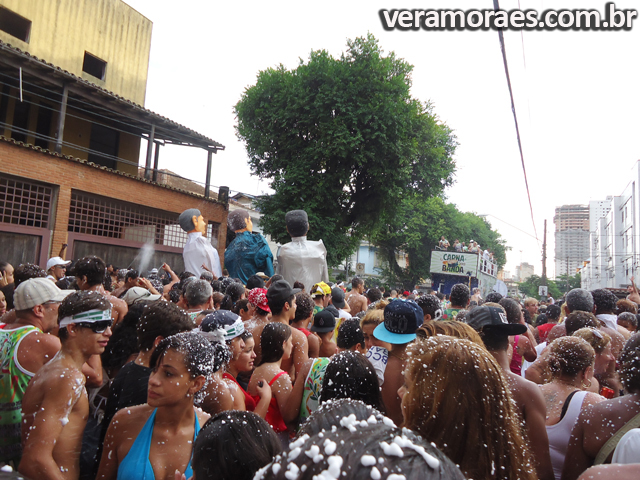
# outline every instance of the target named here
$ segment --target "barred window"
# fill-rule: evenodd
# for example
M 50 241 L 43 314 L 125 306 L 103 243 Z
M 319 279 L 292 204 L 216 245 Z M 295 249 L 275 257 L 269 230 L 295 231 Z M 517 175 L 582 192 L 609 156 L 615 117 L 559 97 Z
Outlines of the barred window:
M 0 176 L 0 222 L 17 225 L 41 228 L 49 228 L 54 190 L 52 186 L 48 186 L 20 179 L 14 179 L 10 177 Z
M 178 214 L 167 212 L 122 201 L 73 190 L 71 200 L 68 228 L 70 232 L 113 238 L 142 243 L 151 243 L 159 245 L 182 248 L 186 242 L 188 234 L 177 224 Z M 207 234 L 216 249 L 220 223 L 209 222 L 207 229 Z

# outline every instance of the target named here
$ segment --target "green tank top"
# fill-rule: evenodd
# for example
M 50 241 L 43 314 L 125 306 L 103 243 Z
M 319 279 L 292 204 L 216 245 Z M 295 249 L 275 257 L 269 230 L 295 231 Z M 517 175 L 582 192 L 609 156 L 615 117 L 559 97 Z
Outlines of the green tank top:
M 21 439 L 20 435 L 22 399 L 28 384 L 34 374 L 23 368 L 18 362 L 17 353 L 20 342 L 29 334 L 35 331 L 41 331 L 35 326 L 26 326 L 11 330 L 0 330 L 0 462 L 7 462 L 13 460 L 19 460 L 21 453 Z
M 330 359 L 326 357 L 321 357 L 316 359 L 315 359 L 310 369 L 304 384 L 303 393 L 299 416 L 301 421 L 303 421 L 318 408 L 322 385 L 326 369 Z

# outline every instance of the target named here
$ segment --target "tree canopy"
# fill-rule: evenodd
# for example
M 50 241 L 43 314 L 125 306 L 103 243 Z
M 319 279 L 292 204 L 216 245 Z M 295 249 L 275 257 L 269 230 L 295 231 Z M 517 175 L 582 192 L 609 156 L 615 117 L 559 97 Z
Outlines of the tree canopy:
M 347 42 L 347 51 L 335 59 L 324 50 L 312 51 L 308 60 L 291 71 L 282 66 L 260 72 L 255 85 L 248 87 L 235 107 L 238 137 L 245 142 L 252 172 L 268 181 L 275 194 L 259 197 L 257 207 L 263 214 L 261 225 L 275 240 L 283 243 L 289 240 L 284 221 L 285 213 L 293 209 L 307 210 L 310 222 L 309 239 L 323 239 L 328 249 L 328 264 L 337 265 L 353 252 L 364 235 L 375 235 L 387 228 L 388 222 L 406 210 L 408 201 L 417 204 L 439 196 L 451 182 L 455 165 L 452 158 L 456 145 L 455 137 L 449 128 L 437 120 L 431 105 L 422 103 L 410 95 L 412 66 L 391 52 L 386 56 L 373 35 Z
M 539 292 L 538 288 L 542 283 L 542 278 L 539 276 L 534 274 L 529 277 L 524 281 L 519 283 L 519 290 L 527 296 L 527 297 L 538 298 L 540 297 L 538 293 Z M 547 280 L 548 292 L 554 299 L 559 299 L 562 295 L 562 294 L 556 282 L 552 280 Z
M 500 268 L 506 263 L 505 242 L 496 231 L 492 230 L 484 218 L 468 212 L 460 212 L 455 205 L 446 203 L 441 197 L 421 198 L 418 194 L 404 198 L 398 214 L 388 220 L 388 227 L 375 236 L 373 241 L 382 251 L 387 264 L 383 271 L 383 276 L 391 284 L 401 284 L 407 288 L 411 288 L 429 276 L 431 252 L 443 234 L 453 247 L 454 239 L 467 243 L 473 239 L 483 248 L 487 248 L 494 253 L 494 258 Z M 395 254 L 399 250 L 407 253 L 409 259 L 407 267 L 403 268 L 398 265 Z

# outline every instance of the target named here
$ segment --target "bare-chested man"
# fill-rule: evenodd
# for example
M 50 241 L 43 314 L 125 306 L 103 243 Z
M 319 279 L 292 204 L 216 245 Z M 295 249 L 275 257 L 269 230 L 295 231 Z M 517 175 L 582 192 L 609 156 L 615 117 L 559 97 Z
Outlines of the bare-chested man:
M 368 305 L 367 298 L 363 295 L 364 289 L 364 282 L 361 278 L 355 277 L 352 280 L 352 290 L 346 294 L 345 301 L 349 304 L 350 310 L 351 315 L 354 316 L 358 313 L 362 311 L 366 311 Z
M 121 321 L 128 312 L 128 308 L 126 302 L 112 295 L 104 290 L 103 281 L 106 271 L 106 265 L 104 261 L 98 257 L 94 256 L 89 256 L 78 260 L 74 268 L 76 282 L 80 290 L 87 291 L 95 291 L 104 295 L 111 304 L 111 311 L 114 325 Z
M 423 324 L 424 316 L 422 308 L 415 302 L 396 299 L 391 301 L 384 309 L 384 322 L 378 325 L 373 332 L 373 336 L 380 341 L 391 344 L 386 368 L 384 372 L 384 382 L 381 389 L 382 398 L 386 411 L 386 415 L 399 425 L 403 422 L 403 418 L 401 404 L 402 400 L 398 395 L 398 391 L 404 382 L 403 372 L 406 364 L 406 346 L 416 338 L 416 330 Z
M 23 451 L 19 472 L 29 478 L 41 480 L 77 480 L 79 476 L 79 462 L 83 433 L 89 413 L 89 407 L 82 366 L 93 355 L 99 355 L 104 351 L 111 333 L 112 322 L 109 301 L 98 292 L 75 292 L 65 298 L 58 310 L 59 337 L 61 342 L 61 352 L 38 371 L 29 384 L 22 401 L 23 424 L 21 428 Z
M 546 405 L 542 393 L 537 385 L 511 372 L 510 363 L 508 356 L 509 336 L 523 334 L 528 330 L 524 324 L 508 324 L 507 316 L 502 307 L 483 306 L 472 309 L 465 317 L 465 321 L 479 333 L 487 349 L 493 356 L 500 366 L 509 384 L 510 390 L 520 413 L 526 429 L 530 448 L 536 463 L 536 471 L 539 479 L 548 480 L 554 480 L 554 475 L 550 457 L 548 437 L 545 424 L 546 416 Z
M 0 463 L 11 463 L 15 468 L 19 464 L 21 453 L 21 439 L 20 434 L 22 398 L 33 375 L 39 371 L 41 367 L 55 356 L 61 347 L 58 337 L 47 334 L 57 328 L 58 310 L 60 303 L 71 291 L 63 291 L 57 288 L 54 283 L 45 278 L 34 278 L 23 282 L 15 289 L 14 300 L 16 319 L 0 331 L 0 410 L 2 414 L 0 418 L 4 438 L 0 442 Z

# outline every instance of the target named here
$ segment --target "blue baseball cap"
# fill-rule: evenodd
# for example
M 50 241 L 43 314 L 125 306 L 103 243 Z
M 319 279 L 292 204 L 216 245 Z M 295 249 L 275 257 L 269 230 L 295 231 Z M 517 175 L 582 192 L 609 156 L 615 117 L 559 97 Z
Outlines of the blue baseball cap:
M 392 344 L 405 344 L 413 341 L 416 337 L 416 330 L 423 324 L 424 318 L 423 310 L 416 302 L 409 300 L 395 299 L 388 304 L 384 310 L 384 322 L 380 324 L 375 328 L 373 333 L 374 337 L 382 341 Z

